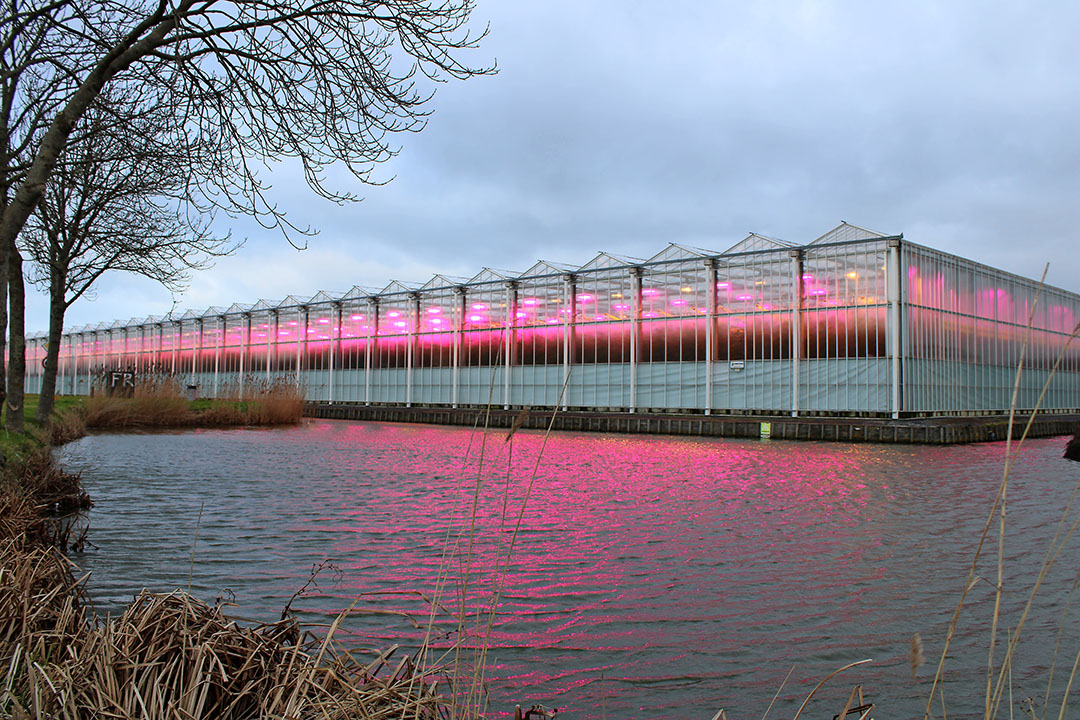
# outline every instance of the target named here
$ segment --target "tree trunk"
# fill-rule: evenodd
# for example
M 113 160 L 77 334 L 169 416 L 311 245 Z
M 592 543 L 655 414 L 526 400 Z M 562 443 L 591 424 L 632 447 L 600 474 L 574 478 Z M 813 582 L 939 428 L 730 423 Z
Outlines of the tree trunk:
M 0 284 L 0 414 L 6 405 L 6 381 L 8 366 L 7 349 L 7 325 L 8 321 L 7 302 L 7 282 L 3 280 Z M 7 253 L 0 253 L 0 278 L 7 278 Z
M 8 431 L 21 433 L 24 429 L 25 335 L 25 290 L 22 269 L 22 256 L 13 246 L 8 246 L 8 268 L 9 332 L 10 336 L 6 407 Z
M 61 339 L 66 308 L 65 297 L 65 277 L 57 277 L 55 269 L 50 280 L 50 315 L 48 341 L 39 400 L 36 415 L 37 421 L 44 426 L 49 420 L 53 411 L 57 380 Z

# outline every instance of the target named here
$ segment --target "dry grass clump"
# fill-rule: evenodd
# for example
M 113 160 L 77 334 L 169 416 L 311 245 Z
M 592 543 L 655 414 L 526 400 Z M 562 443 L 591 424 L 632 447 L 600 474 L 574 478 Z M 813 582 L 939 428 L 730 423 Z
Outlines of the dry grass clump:
M 56 414 L 51 418 L 47 426 L 47 444 L 53 447 L 57 447 L 85 436 L 87 428 L 84 415 L 81 408 Z
M 84 418 L 88 428 L 120 428 L 138 426 L 170 426 L 190 424 L 194 414 L 187 399 L 183 395 L 176 377 L 165 375 L 149 375 L 142 377 L 130 396 L 108 396 L 103 392 L 95 392 L 85 403 Z
M 84 418 L 87 428 L 110 429 L 140 427 L 222 427 L 226 426 L 294 424 L 301 420 L 304 401 L 301 391 L 293 384 L 282 382 L 245 382 L 243 393 L 235 390 L 222 399 L 192 401 L 186 397 L 180 378 L 172 375 L 147 375 L 141 376 L 130 396 L 124 397 L 96 393 L 85 402 Z
M 89 496 L 82 488 L 79 476 L 64 472 L 53 461 L 48 448 L 40 447 L 9 463 L 0 474 L 0 543 L 20 537 L 32 543 L 47 546 L 67 547 L 70 539 L 69 534 L 75 529 L 71 524 L 60 521 L 57 517 L 93 506 Z
M 294 619 L 245 628 L 225 616 L 220 607 L 209 606 L 180 591 L 167 594 L 141 593 L 119 618 L 91 623 L 86 614 L 86 598 L 69 562 L 54 549 L 29 548 L 19 539 L 0 546 L 0 656 L 7 666 L 0 666 L 0 716 L 67 718 L 297 718 L 444 718 L 446 704 L 435 692 L 435 685 L 405 659 L 389 677 L 377 677 L 389 654 L 366 666 L 331 641 L 337 621 L 322 641 L 302 631 Z
M 245 383 L 243 391 L 235 390 L 223 401 L 213 403 L 199 413 L 200 424 L 211 426 L 240 425 L 267 425 L 294 424 L 300 421 L 303 412 L 304 400 L 302 392 L 294 384 L 277 381 L 261 381 Z

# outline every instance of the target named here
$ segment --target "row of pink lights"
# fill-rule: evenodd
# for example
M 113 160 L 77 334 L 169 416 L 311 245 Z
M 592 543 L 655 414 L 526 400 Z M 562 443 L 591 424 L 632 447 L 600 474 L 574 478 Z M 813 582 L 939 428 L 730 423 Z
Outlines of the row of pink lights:
M 475 303 L 470 306 L 475 312 L 466 317 L 467 322 L 474 324 L 488 324 L 492 320 L 487 316 L 479 313 L 488 309 L 488 305 L 481 303 Z M 432 316 L 425 319 L 430 325 L 439 326 L 447 322 L 444 318 L 436 316 L 443 314 L 443 309 L 438 307 L 428 307 L 425 312 Z M 401 311 L 388 311 L 386 317 L 392 320 L 392 326 L 399 329 L 407 329 L 409 325 Z M 595 296 L 583 293 L 576 296 L 580 303 L 589 303 L 596 300 Z M 545 301 L 530 298 L 521 301 L 522 306 L 535 307 Z M 649 319 L 662 317 L 661 313 L 653 310 L 642 311 L 642 317 Z M 519 319 L 527 319 L 535 313 L 525 310 L 517 310 L 514 316 Z M 672 307 L 684 307 L 689 304 L 687 300 L 679 298 L 669 301 Z M 615 311 L 626 311 L 631 309 L 631 305 L 624 303 L 616 303 L 611 306 Z M 661 292 L 657 290 L 645 289 L 642 294 L 654 300 Z M 813 296 L 823 296 L 828 293 L 822 289 L 810 289 L 807 294 Z M 735 298 L 740 301 L 752 301 L 756 298 L 750 294 L 740 294 Z M 349 316 L 351 321 L 364 321 L 367 317 L 361 313 Z M 278 337 L 291 337 L 293 333 L 289 330 L 278 330 Z M 544 321 L 550 325 L 562 324 L 559 318 L 549 318 Z M 332 321 L 328 318 L 320 318 L 315 321 L 320 325 L 329 325 Z M 599 314 L 592 317 L 597 321 L 613 319 L 609 316 Z M 252 333 L 256 339 L 265 339 L 269 333 Z M 322 331 L 317 328 L 308 328 L 306 333 L 315 335 Z M 291 320 L 284 323 L 293 328 L 299 325 L 299 321 Z M 335 326 L 329 329 L 336 336 L 340 335 L 341 328 Z M 237 327 L 230 329 L 232 333 L 241 334 L 245 329 Z M 568 308 L 560 308 L 558 312 L 564 315 L 573 312 Z M 762 303 L 761 310 L 771 310 L 772 306 L 767 303 Z M 718 288 L 728 288 L 730 283 L 722 282 L 717 284 Z M 372 330 L 370 325 L 359 326 L 359 330 Z M 258 329 L 269 329 L 269 324 L 261 324 Z M 172 337 L 179 337 L 182 333 L 171 333 Z M 698 314 L 705 314 L 706 310 L 698 309 Z M 345 337 L 353 337 L 353 333 L 346 333 Z M 326 339 L 329 335 L 319 335 L 320 338 Z
M 525 331 L 527 337 L 531 336 L 535 338 L 544 337 L 552 337 L 551 332 L 557 332 L 556 328 L 533 328 Z M 329 335 L 321 335 L 316 339 L 322 342 L 311 342 L 309 346 L 315 348 L 330 348 L 330 340 Z M 450 338 L 445 336 L 433 336 L 432 342 L 442 345 L 449 346 L 452 342 Z M 496 331 L 490 331 L 479 334 L 492 339 L 495 342 L 501 342 L 500 334 Z M 178 348 L 184 352 L 190 352 L 197 349 L 201 350 L 204 354 L 212 352 L 215 348 L 189 348 Z M 739 328 L 746 328 L 746 322 L 732 321 L 732 327 Z M 403 343 L 407 341 L 403 338 L 392 337 L 387 339 L 392 343 Z M 786 321 L 782 318 L 777 318 L 768 322 L 782 326 Z M 352 343 L 362 342 L 363 338 L 353 338 L 345 343 L 346 348 Z M 103 354 L 104 347 L 96 347 L 94 354 Z M 840 315 L 830 321 L 826 320 L 825 323 L 838 323 Z M 236 347 L 224 348 L 231 352 L 236 352 Z M 171 350 L 176 348 L 159 348 L 165 350 Z M 624 328 L 615 332 L 626 332 Z M 129 351 L 139 352 L 136 348 Z M 684 318 L 681 322 L 687 322 Z
M 489 309 L 489 305 L 482 303 L 472 303 L 470 309 L 476 312 L 467 316 L 468 322 L 479 323 L 490 322 L 488 317 L 478 314 Z M 652 303 L 667 299 L 663 291 L 652 288 L 646 288 L 641 291 L 645 300 Z M 402 311 L 392 310 L 387 312 L 386 317 L 392 320 L 395 327 L 407 328 L 408 324 Z M 526 298 L 519 301 L 525 308 L 534 309 L 548 301 L 536 298 Z M 597 296 L 587 293 L 580 293 L 575 296 L 578 302 L 584 304 L 596 302 Z M 829 292 L 823 288 L 810 288 L 805 291 L 804 295 L 819 297 L 826 296 Z M 668 304 L 674 307 L 685 307 L 690 303 L 681 297 L 670 300 Z M 626 311 L 631 309 L 631 305 L 624 302 L 611 304 L 611 309 L 618 311 Z M 741 293 L 735 296 L 735 300 L 748 302 L 756 299 L 755 295 L 748 293 Z M 444 312 L 442 307 L 433 306 L 426 309 L 425 314 L 436 316 Z M 727 289 L 730 296 L 732 288 L 730 282 L 718 282 L 715 286 L 719 289 Z M 523 319 L 530 317 L 530 310 L 517 310 L 514 317 Z M 433 325 L 443 324 L 445 320 L 439 317 L 430 317 L 426 320 Z M 367 317 L 362 314 L 352 314 L 349 319 L 353 321 L 364 321 Z M 316 322 L 320 324 L 330 324 L 330 318 L 319 318 Z M 658 313 L 643 312 L 643 317 L 659 317 Z M 291 320 L 285 323 L 289 326 L 297 326 L 299 321 Z M 572 311 L 567 308 L 560 308 L 559 313 L 567 314 Z M 813 280 L 813 275 L 807 274 L 802 276 L 804 280 Z M 604 320 L 608 316 L 596 315 L 595 320 Z M 561 321 L 550 318 L 547 322 L 554 324 Z M 233 328 L 231 332 L 242 332 L 243 328 Z M 761 309 L 770 310 L 771 306 L 764 304 Z M 270 325 L 263 323 L 259 328 L 267 329 Z M 181 333 L 171 333 L 177 337 Z M 371 329 L 366 326 L 361 329 Z

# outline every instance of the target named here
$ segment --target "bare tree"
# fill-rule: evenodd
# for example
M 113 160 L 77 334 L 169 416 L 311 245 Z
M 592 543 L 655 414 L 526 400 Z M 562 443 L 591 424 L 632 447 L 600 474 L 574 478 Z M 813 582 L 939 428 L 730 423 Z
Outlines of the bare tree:
M 205 268 L 212 259 L 232 252 L 238 246 L 209 232 L 213 216 L 193 211 L 185 197 L 186 179 L 177 175 L 176 167 L 196 150 L 156 143 L 154 131 L 176 120 L 159 114 L 163 108 L 140 117 L 128 117 L 115 112 L 128 103 L 112 101 L 107 107 L 92 108 L 83 124 L 82 138 L 68 147 L 38 205 L 20 236 L 20 247 L 33 262 L 30 280 L 48 288 L 50 311 L 49 334 L 36 419 L 46 423 L 52 412 L 64 318 L 67 308 L 90 291 L 94 283 L 107 271 L 123 271 L 147 277 L 176 292 L 185 288 L 190 271 Z
M 159 142 L 198 149 L 185 159 L 186 195 L 193 208 L 253 215 L 268 228 L 292 229 L 281 210 L 269 201 L 259 169 L 275 158 L 298 158 L 310 188 L 323 197 L 340 202 L 356 199 L 350 190 L 329 187 L 324 178 L 328 167 L 339 162 L 361 183 L 375 182 L 373 167 L 396 154 L 390 138 L 396 133 L 423 129 L 433 91 L 426 80 L 462 79 L 494 70 L 469 65 L 460 57 L 485 35 L 468 32 L 473 0 L 268 0 L 26 0 L 6 0 L 0 32 L 0 67 L 8 76 L 11 113 L 0 113 L 0 171 L 6 191 L 0 225 L 0 263 L 18 263 L 16 240 L 39 203 L 78 127 L 105 87 L 122 86 L 142 91 L 143 103 L 164 103 L 181 121 L 161 130 Z M 11 374 L 23 381 L 15 357 L 22 354 L 21 308 L 11 304 Z M 3 150 L 9 136 L 22 138 L 19 152 Z M 36 122 L 13 125 L 13 119 L 30 114 Z
M 36 146 L 76 85 L 64 67 L 76 67 L 90 59 L 74 41 L 73 35 L 55 32 L 54 22 L 64 22 L 62 5 L 21 4 L 16 0 L 8 0 L 3 7 L 0 23 L 0 213 L 6 214 L 16 189 L 26 178 L 32 164 Z M 23 326 L 22 268 L 19 254 L 10 252 L 7 242 L 0 242 L 0 358 L 8 357 L 8 363 L 0 362 L 0 405 L 5 406 L 7 376 L 14 373 L 20 385 L 25 371 L 25 348 Z M 8 312 L 9 283 L 14 288 L 13 299 L 16 310 L 9 329 Z M 14 429 L 19 430 L 22 424 L 21 399 L 17 412 L 7 414 L 14 419 Z M 5 349 L 8 333 L 12 339 L 10 348 Z

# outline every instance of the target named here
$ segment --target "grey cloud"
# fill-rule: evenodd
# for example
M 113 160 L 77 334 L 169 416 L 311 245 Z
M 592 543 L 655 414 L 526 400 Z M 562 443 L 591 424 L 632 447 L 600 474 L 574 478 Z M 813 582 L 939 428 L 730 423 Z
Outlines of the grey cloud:
M 499 58 L 500 75 L 439 87 L 430 124 L 421 134 L 401 137 L 402 151 L 379 175 L 396 179 L 385 187 L 357 188 L 365 202 L 340 208 L 313 198 L 285 165 L 274 174 L 278 194 L 296 222 L 320 227 L 314 254 L 290 256 L 301 294 L 316 286 L 343 290 L 351 283 L 374 285 L 430 269 L 469 276 L 485 265 L 522 270 L 538 258 L 584 263 L 598 250 L 650 256 L 670 240 L 723 249 L 751 230 L 806 242 L 843 219 L 1035 276 L 1050 259 L 1054 282 L 1077 291 L 1076 228 L 1080 221 L 1080 90 L 1074 78 L 1080 59 L 1072 31 L 1080 22 L 1080 6 L 1062 1 L 1045 4 L 807 2 L 790 4 L 591 2 L 561 0 L 542 3 L 479 3 L 476 19 L 490 19 L 492 32 L 475 59 Z M 185 300 L 195 307 L 238 301 L 224 265 Z M 253 231 L 240 257 L 269 278 L 281 238 Z M 112 320 L 104 292 L 92 315 Z M 363 275 L 346 284 L 345 271 Z

